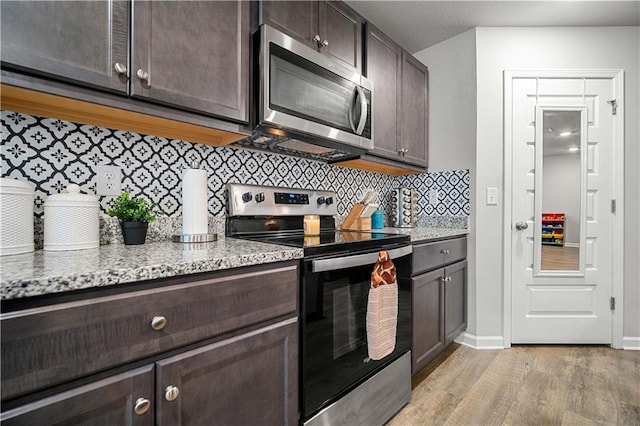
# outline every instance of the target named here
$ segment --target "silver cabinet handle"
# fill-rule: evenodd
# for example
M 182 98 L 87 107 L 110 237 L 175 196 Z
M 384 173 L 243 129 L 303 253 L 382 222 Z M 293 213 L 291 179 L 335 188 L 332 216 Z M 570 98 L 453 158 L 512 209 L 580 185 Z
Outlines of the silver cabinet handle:
M 329 44 L 329 43 L 326 39 L 321 41 L 321 38 L 319 34 L 316 34 L 312 40 L 312 41 L 316 43 L 318 47 L 328 46 Z
M 154 316 L 151 322 L 151 326 L 153 329 L 158 331 L 163 329 L 166 325 L 167 321 L 165 317 L 163 316 Z
M 407 153 L 408 151 L 408 149 L 406 148 L 400 148 L 398 152 L 403 155 Z
M 115 71 L 119 74 L 126 74 L 127 72 L 127 66 L 121 63 L 117 62 L 114 65 L 114 67 Z
M 134 406 L 134 410 L 135 414 L 140 415 L 145 414 L 149 409 L 151 405 L 151 403 L 148 399 L 144 398 L 141 397 L 136 400 Z
M 446 255 L 450 254 L 450 249 L 443 249 L 439 252 L 441 252 L 441 254 Z
M 168 401 L 173 401 L 177 398 L 179 394 L 179 390 L 176 386 L 170 385 L 166 387 L 165 392 L 165 399 Z
M 450 282 L 452 278 L 451 277 L 451 276 L 443 276 L 440 278 L 443 283 Z
M 138 69 L 136 74 L 139 79 L 144 81 L 148 80 L 149 76 L 149 73 L 141 69 Z
M 528 228 L 528 224 L 526 222 L 520 221 L 522 222 L 517 222 L 515 226 L 517 230 L 521 230 L 519 231 L 525 230 Z

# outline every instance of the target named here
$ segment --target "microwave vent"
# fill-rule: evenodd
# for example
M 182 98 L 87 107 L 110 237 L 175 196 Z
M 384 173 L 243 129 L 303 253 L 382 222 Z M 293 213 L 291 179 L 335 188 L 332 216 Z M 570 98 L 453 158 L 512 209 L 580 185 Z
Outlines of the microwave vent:
M 244 139 L 235 142 L 231 146 L 237 146 L 245 148 L 304 158 L 317 161 L 328 162 L 342 161 L 356 157 L 353 152 L 339 149 L 326 147 L 305 142 L 289 137 L 260 132 L 257 132 L 252 135 Z

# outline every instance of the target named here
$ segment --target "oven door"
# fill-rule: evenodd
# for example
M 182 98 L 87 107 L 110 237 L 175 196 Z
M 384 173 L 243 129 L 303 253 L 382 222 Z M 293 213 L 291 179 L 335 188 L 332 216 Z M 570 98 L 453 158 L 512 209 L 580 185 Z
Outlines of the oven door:
M 396 268 L 398 280 L 398 321 L 395 351 L 379 361 L 370 360 L 368 356 L 366 329 L 366 312 L 372 272 L 378 257 L 378 251 L 304 260 L 301 311 L 302 419 L 306 419 L 332 403 L 409 350 L 411 342 L 411 304 L 410 281 L 412 245 L 405 245 L 388 250 Z
M 363 150 L 373 149 L 372 102 L 372 84 L 354 69 L 333 61 L 305 45 L 264 24 L 261 28 L 260 63 L 260 124 L 287 129 L 342 143 Z

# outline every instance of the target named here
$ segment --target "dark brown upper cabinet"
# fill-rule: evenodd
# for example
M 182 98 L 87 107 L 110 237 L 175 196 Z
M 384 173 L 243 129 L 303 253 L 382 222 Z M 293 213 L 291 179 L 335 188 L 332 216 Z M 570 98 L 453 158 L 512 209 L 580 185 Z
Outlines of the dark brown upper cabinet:
M 131 96 L 244 122 L 248 120 L 250 2 L 245 1 L 190 1 L 186 2 L 172 1 L 161 2 L 145 1 L 133 1 L 133 10 Z
M 271 26 L 323 53 L 359 70 L 362 71 L 362 28 L 363 20 L 357 13 L 341 2 L 329 1 L 263 1 L 259 2 L 260 10 L 260 22 Z
M 126 94 L 127 90 L 129 23 L 129 1 L 93 1 L 75 2 L 53 1 L 0 1 L 2 66 L 10 68 L 109 90 Z
M 428 71 L 426 67 L 375 27 L 367 22 L 365 47 L 366 59 L 365 76 L 373 82 L 374 92 L 373 102 L 374 124 L 374 144 L 373 155 L 421 167 L 427 167 L 428 137 L 427 127 L 428 117 Z
M 401 126 L 401 145 L 403 160 L 408 163 L 426 167 L 428 163 L 428 68 L 410 54 L 403 51 L 402 68 L 402 84 L 401 95 L 402 101 L 400 109 L 402 115 Z
M 402 155 L 399 149 L 400 133 L 400 111 L 399 106 L 401 86 L 402 49 L 383 33 L 367 22 L 366 27 L 366 77 L 373 82 L 374 91 L 373 100 L 374 138 L 374 148 L 373 153 L 392 160 L 402 161 Z

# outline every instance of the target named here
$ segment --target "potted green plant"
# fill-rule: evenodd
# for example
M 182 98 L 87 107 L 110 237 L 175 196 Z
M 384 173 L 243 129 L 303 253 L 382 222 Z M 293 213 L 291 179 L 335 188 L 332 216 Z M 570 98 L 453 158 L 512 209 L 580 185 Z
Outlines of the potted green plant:
M 153 204 L 143 197 L 132 197 L 129 192 L 124 192 L 113 200 L 112 206 L 105 212 L 110 216 L 118 218 L 120 222 L 125 244 L 129 245 L 144 244 L 146 237 L 149 222 L 156 220 L 158 213 Z

